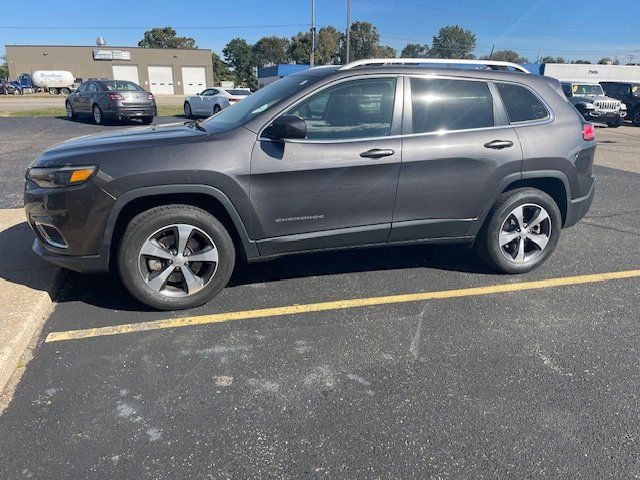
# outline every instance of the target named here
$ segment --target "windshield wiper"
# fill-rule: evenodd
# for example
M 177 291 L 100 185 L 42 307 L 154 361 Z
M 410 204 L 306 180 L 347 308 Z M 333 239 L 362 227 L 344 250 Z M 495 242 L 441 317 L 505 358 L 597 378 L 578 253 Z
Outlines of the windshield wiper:
M 201 124 L 200 126 L 199 120 L 190 120 L 185 122 L 184 123 L 184 124 L 190 127 L 194 127 L 200 131 L 206 132 L 207 131 Z

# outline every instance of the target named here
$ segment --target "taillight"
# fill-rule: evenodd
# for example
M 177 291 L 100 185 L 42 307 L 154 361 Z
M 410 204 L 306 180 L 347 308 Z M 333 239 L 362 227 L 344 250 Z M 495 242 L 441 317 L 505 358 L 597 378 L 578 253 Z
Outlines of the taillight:
M 582 128 L 583 138 L 586 141 L 591 141 L 595 140 L 595 129 L 593 125 L 591 124 L 584 124 Z
M 229 98 L 228 100 L 230 104 L 232 103 L 236 103 L 240 101 L 240 99 L 236 98 Z
M 110 100 L 125 100 L 125 99 L 122 95 L 115 93 L 108 93 L 107 96 Z
M 154 95 L 150 93 L 149 93 L 147 97 L 148 100 L 154 100 Z

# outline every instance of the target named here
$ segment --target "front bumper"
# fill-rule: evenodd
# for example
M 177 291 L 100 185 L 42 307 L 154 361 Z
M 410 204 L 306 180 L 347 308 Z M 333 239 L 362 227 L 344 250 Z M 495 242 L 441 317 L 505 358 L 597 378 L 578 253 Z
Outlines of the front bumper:
M 585 119 L 591 122 L 604 123 L 613 122 L 624 119 L 627 115 L 627 111 L 625 110 L 610 112 L 612 111 L 586 110 L 582 113 Z
M 108 270 L 109 252 L 104 249 L 103 242 L 107 219 L 114 200 L 94 183 L 91 182 L 75 187 L 49 189 L 39 188 L 32 182 L 27 182 L 24 194 L 25 211 L 28 222 L 36 236 L 33 248 L 34 252 L 51 263 L 80 272 L 103 272 Z
M 567 212 L 564 225 L 564 228 L 571 227 L 584 217 L 589 210 L 595 196 L 596 184 L 595 176 L 593 179 L 589 192 L 585 196 L 575 199 L 571 199 L 567 206 Z

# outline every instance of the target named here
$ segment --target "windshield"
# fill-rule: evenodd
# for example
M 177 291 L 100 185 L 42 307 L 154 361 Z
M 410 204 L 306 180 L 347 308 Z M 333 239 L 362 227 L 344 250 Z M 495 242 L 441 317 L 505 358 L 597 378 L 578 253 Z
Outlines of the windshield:
M 225 91 L 231 95 L 238 96 L 248 95 L 251 93 L 250 90 L 240 89 L 226 89 Z
M 248 96 L 243 100 L 232 107 L 227 108 L 215 115 L 202 122 L 202 125 L 211 131 L 225 131 L 233 129 L 246 123 L 267 110 L 272 106 L 282 100 L 292 95 L 306 87 L 315 80 L 313 77 L 308 77 L 297 75 L 293 75 L 281 79 Z
M 143 89 L 137 85 L 132 82 L 126 81 L 110 81 L 106 82 L 102 82 L 102 84 L 107 90 L 112 91 L 143 91 Z
M 604 91 L 600 85 L 596 85 L 574 84 L 572 87 L 573 94 L 579 96 L 583 95 L 588 96 L 604 96 Z

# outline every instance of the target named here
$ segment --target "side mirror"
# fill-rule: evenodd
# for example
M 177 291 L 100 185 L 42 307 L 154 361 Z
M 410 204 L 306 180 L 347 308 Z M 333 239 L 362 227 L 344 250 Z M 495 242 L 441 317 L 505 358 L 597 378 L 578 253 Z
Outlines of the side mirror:
M 282 115 L 274 120 L 274 121 L 265 131 L 265 137 L 275 140 L 292 139 L 305 139 L 307 134 L 307 129 L 306 122 L 298 116 L 294 115 Z

